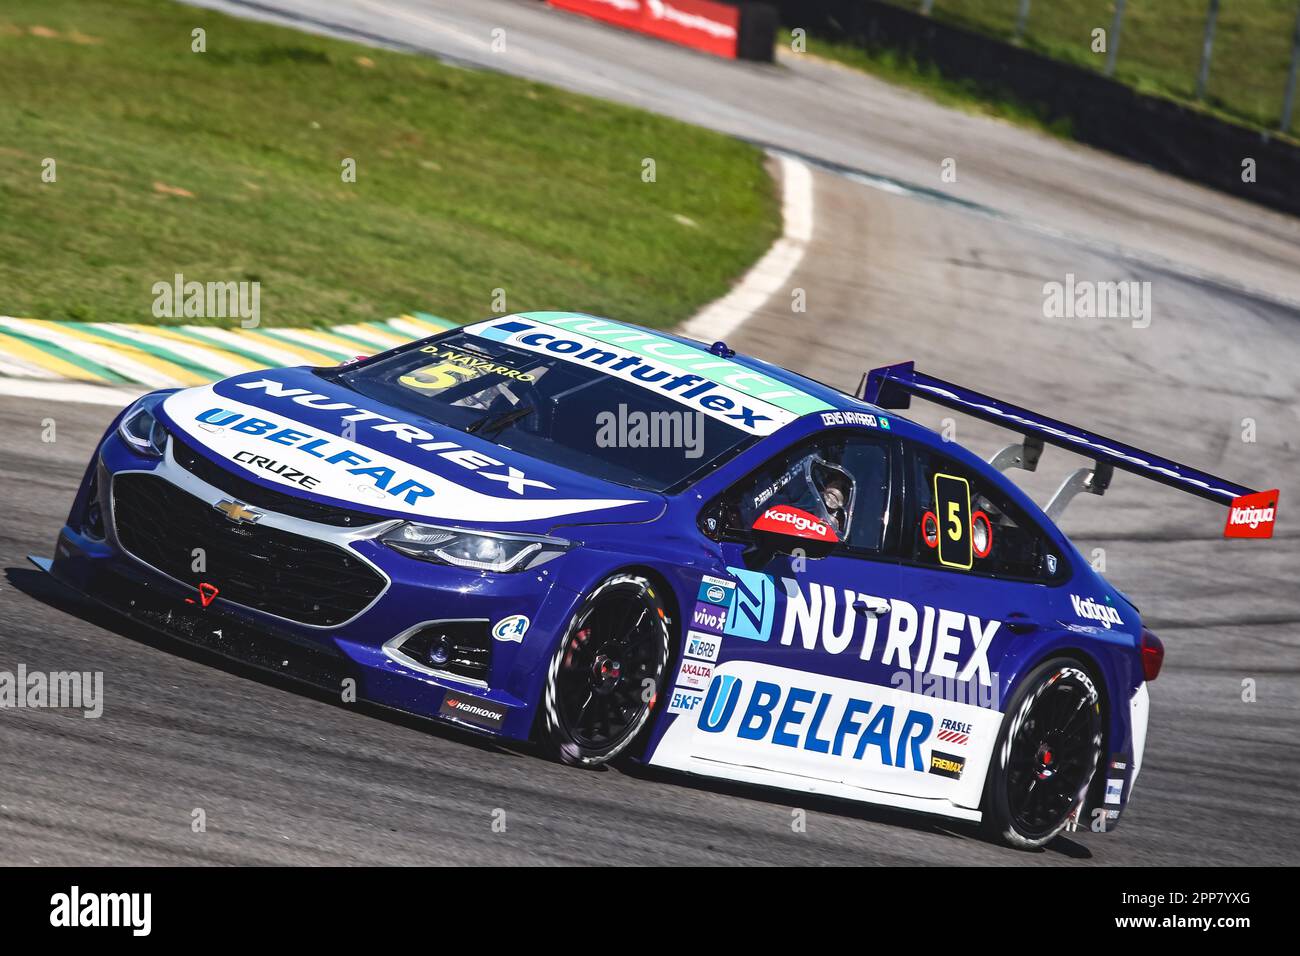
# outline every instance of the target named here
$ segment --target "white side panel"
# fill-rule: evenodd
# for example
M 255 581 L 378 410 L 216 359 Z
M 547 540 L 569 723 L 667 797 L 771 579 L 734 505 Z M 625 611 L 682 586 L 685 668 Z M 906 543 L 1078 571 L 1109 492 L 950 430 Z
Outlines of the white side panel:
M 1150 706 L 1148 684 L 1144 681 L 1136 690 L 1131 700 L 1131 715 L 1133 746 L 1133 766 L 1129 789 L 1130 798 L 1141 766 L 1147 733 Z
M 678 714 L 650 758 L 651 764 L 718 777 L 978 820 L 983 786 L 1002 716 L 998 711 L 887 687 L 748 661 L 727 661 L 714 667 L 707 690 L 674 694 L 672 710 Z
M 802 779 L 789 774 L 765 770 L 761 768 L 722 764 L 698 758 L 684 757 L 662 760 L 657 757 L 651 763 L 666 768 L 710 777 L 879 805 L 977 822 L 983 818 L 980 810 L 958 806 L 946 800 L 921 798 L 900 794 L 869 790 L 837 782 Z

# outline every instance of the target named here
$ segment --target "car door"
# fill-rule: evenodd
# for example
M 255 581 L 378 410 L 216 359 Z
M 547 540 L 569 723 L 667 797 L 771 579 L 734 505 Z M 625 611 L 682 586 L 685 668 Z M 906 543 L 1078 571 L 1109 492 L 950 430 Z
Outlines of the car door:
M 855 787 L 898 789 L 895 764 L 920 765 L 924 758 L 916 742 L 926 719 L 891 703 L 887 669 L 880 665 L 878 649 L 888 626 L 890 599 L 898 584 L 900 463 L 894 440 L 856 429 L 831 429 L 776 456 L 724 493 L 720 510 L 723 572 L 703 576 L 688 624 L 684 667 L 697 688 L 688 697 L 675 690 L 671 707 L 680 713 L 656 749 L 654 763 L 753 780 L 755 776 L 734 768 L 760 769 L 780 784 L 779 776 L 850 784 Z M 816 559 L 795 553 L 760 553 L 749 530 L 756 519 L 781 505 L 832 525 L 840 541 L 829 555 Z M 826 495 L 837 485 L 848 494 Z

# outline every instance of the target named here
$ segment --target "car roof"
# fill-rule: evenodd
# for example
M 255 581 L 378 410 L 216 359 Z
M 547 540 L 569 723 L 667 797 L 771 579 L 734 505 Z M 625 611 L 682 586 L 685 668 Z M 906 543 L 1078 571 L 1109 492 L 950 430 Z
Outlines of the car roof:
M 835 410 L 860 411 L 876 413 L 881 411 L 878 407 L 831 386 L 785 368 L 737 351 L 726 357 L 729 361 L 765 375 L 825 403 Z M 570 312 L 546 312 L 536 311 L 517 314 L 522 318 L 545 323 L 556 318 L 584 317 L 619 326 L 628 330 L 650 335 L 694 348 L 710 355 L 712 344 L 659 329 L 653 329 L 588 313 Z

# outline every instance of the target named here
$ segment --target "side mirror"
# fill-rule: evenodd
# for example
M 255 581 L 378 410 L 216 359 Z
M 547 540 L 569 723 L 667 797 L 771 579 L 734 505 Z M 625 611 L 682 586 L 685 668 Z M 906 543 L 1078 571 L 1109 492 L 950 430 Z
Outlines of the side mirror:
M 824 557 L 831 553 L 839 542 L 837 534 L 827 523 L 807 512 L 788 505 L 778 505 L 764 510 L 752 525 L 755 542 L 763 551 L 788 555 L 800 552 L 806 557 L 815 559 Z

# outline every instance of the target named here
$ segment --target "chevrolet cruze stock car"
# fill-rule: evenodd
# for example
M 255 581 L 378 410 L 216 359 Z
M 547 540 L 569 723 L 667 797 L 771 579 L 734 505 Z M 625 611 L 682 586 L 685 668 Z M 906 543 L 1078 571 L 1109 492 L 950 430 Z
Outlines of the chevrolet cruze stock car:
M 1271 536 L 1278 492 L 1252 490 L 897 364 L 871 371 L 852 395 L 730 350 L 579 313 L 530 313 L 494 318 L 334 368 L 292 368 L 243 374 L 212 385 L 150 393 L 119 414 L 93 455 L 51 560 L 32 559 L 65 584 L 171 636 L 335 690 L 350 678 L 362 699 L 507 740 L 533 739 L 564 763 L 592 767 L 619 758 L 700 775 L 838 797 L 972 821 L 1013 846 L 1038 847 L 1068 826 L 1113 830 L 1131 799 L 1142 765 L 1151 683 L 1159 674 L 1164 650 L 1131 601 L 1092 569 L 1053 521 L 1077 493 L 1104 494 L 1117 469 L 1228 506 L 1226 536 Z M 988 463 L 893 412 L 919 397 L 1006 427 L 1014 440 Z M 1035 467 L 1048 443 L 1089 459 L 1041 509 L 1004 474 Z M 689 454 L 636 432 L 643 423 L 692 425 L 699 433 Z

